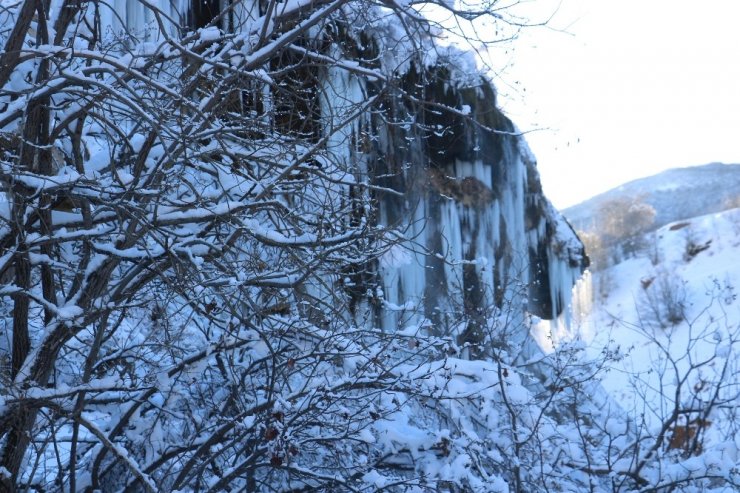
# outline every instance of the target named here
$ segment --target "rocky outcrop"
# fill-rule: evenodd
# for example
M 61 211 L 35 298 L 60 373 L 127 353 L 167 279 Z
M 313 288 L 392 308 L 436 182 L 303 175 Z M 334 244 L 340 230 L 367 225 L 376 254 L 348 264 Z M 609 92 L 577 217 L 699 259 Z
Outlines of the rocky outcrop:
M 297 43 L 320 54 L 309 60 L 299 46 L 270 61 L 272 70 L 286 65 L 294 68 L 291 77 L 274 76 L 277 89 L 270 97 L 274 130 L 316 141 L 324 135 L 329 158 L 369 188 L 348 186 L 338 191 L 354 201 L 360 193 L 378 207 L 370 211 L 360 207 L 348 221 L 383 225 L 390 237 L 402 240 L 377 261 L 353 265 L 324 286 L 307 286 L 322 298 L 332 298 L 342 291 L 357 324 L 370 320 L 389 331 L 412 321 L 428 320 L 438 334 L 457 334 L 464 339 L 481 340 L 474 335 L 494 311 L 524 306 L 527 312 L 551 320 L 568 307 L 571 287 L 588 263 L 581 244 L 571 228 L 543 195 L 535 160 L 516 126 L 497 108 L 494 85 L 477 72 L 469 54 L 435 45 L 431 39 L 419 38 L 420 46 L 407 46 L 409 39 L 380 14 L 367 13 L 359 23 L 337 22 Z M 128 30 L 145 33 L 148 9 L 127 7 Z M 249 25 L 250 15 L 242 4 L 222 28 L 239 30 L 239 24 Z M 200 27 L 206 7 L 190 12 L 181 1 L 173 12 L 185 12 L 190 27 Z M 243 95 L 256 107 L 266 110 L 257 90 L 249 89 Z M 347 125 L 347 117 L 375 97 L 377 101 Z M 380 72 L 388 74 L 382 81 L 371 74 Z M 345 60 L 344 66 L 334 66 L 330 60 Z M 363 70 L 352 69 L 360 59 Z
M 524 306 L 528 312 L 548 320 L 556 317 L 569 305 L 571 288 L 589 262 L 574 231 L 543 195 L 534 158 L 517 128 L 497 107 L 494 86 L 483 77 L 460 76 L 449 59 L 438 59 L 434 65 L 420 68 L 412 63 L 403 77 L 401 91 L 383 101 L 383 111 L 371 113 L 348 132 L 345 143 L 362 142 L 361 148 L 346 153 L 375 185 L 373 199 L 378 205 L 376 221 L 406 240 L 389 251 L 378 263 L 358 268 L 350 284 L 363 287 L 356 291 L 373 295 L 357 302 L 356 317 L 363 318 L 371 311 L 381 326 L 390 331 L 415 319 L 427 319 L 438 335 L 457 335 L 461 341 L 483 343 L 482 327 L 494 312 Z M 333 80 L 327 87 L 342 87 L 347 94 L 373 94 L 373 82 L 348 78 L 340 84 Z

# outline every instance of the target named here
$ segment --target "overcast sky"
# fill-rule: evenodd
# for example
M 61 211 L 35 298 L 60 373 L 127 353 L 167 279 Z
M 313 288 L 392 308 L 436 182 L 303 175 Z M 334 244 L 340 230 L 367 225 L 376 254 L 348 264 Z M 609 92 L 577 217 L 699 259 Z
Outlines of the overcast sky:
M 557 207 L 564 208 L 627 181 L 669 168 L 717 162 L 740 162 L 740 2 L 733 0 L 705 0 L 701 2 L 682 0 L 564 0 L 548 28 L 526 28 L 513 46 L 492 52 L 498 64 L 506 65 L 497 81 L 501 105 L 524 132 L 538 160 L 545 192 Z M 558 1 L 538 0 L 526 2 L 526 14 L 534 20 L 542 20 L 555 10 Z

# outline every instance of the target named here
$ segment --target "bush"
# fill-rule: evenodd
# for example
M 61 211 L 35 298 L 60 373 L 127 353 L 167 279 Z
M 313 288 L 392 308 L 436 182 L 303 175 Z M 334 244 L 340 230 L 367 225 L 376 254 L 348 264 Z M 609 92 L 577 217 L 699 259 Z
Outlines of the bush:
M 638 301 L 638 313 L 642 322 L 649 326 L 658 326 L 662 328 L 667 328 L 675 325 L 685 319 L 688 296 L 686 288 L 686 283 L 679 275 L 661 268 L 654 277 L 643 278 L 641 296 Z

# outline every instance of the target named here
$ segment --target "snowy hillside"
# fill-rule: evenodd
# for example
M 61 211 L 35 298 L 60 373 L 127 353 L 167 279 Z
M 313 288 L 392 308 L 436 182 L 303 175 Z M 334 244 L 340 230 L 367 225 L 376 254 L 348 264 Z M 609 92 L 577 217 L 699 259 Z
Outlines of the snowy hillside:
M 620 199 L 643 202 L 652 206 L 656 212 L 654 227 L 659 227 L 671 222 L 725 210 L 731 205 L 738 207 L 737 201 L 740 194 L 740 164 L 727 164 L 713 163 L 708 165 L 680 168 L 674 168 L 652 176 L 632 181 L 564 210 L 563 213 L 577 230 L 592 231 L 598 229 L 598 219 L 596 215 L 602 205 Z
M 738 419 L 736 407 L 740 393 L 740 302 L 737 297 L 740 286 L 740 208 L 666 225 L 647 237 L 646 248 L 614 266 L 593 275 L 592 285 L 594 300 L 593 311 L 580 317 L 579 334 L 592 358 L 605 361 L 607 367 L 602 384 L 631 418 L 641 434 L 649 438 L 645 444 L 662 442 L 658 448 L 668 449 L 687 457 L 695 455 L 695 460 L 682 466 L 697 471 L 719 471 L 736 461 L 740 438 L 737 434 Z

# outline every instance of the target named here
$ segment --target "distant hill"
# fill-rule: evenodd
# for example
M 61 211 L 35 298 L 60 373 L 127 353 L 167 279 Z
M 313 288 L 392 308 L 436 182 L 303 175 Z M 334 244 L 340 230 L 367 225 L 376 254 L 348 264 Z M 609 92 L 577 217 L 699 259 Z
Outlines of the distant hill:
M 652 206 L 656 212 L 653 230 L 671 222 L 722 211 L 732 207 L 740 207 L 740 164 L 711 163 L 706 165 L 671 169 L 652 176 L 632 181 L 562 211 L 574 228 L 583 231 L 595 231 L 598 212 L 601 205 L 616 199 L 640 200 Z

